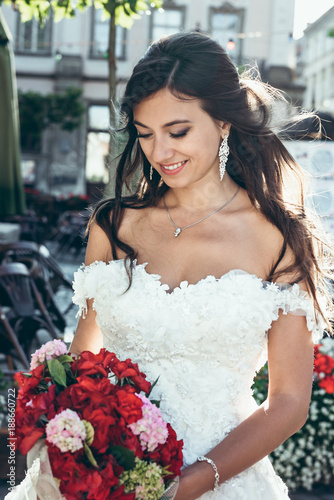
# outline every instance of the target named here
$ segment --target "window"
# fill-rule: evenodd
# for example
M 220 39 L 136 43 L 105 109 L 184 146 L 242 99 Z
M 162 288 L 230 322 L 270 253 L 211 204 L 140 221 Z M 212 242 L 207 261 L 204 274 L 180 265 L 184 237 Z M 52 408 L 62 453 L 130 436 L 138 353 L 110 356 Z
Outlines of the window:
M 109 113 L 110 115 L 109 109 L 107 105 L 93 104 L 88 107 L 88 126 L 90 130 L 105 132 L 109 131 L 110 125 L 110 118 Z
M 24 23 L 21 22 L 20 15 L 18 15 L 16 47 L 16 52 L 18 53 L 44 55 L 50 55 L 52 46 L 52 19 L 48 19 L 42 27 L 35 18 Z
M 213 36 L 226 50 L 235 64 L 241 64 L 242 60 L 242 39 L 240 36 L 243 30 L 244 9 L 235 9 L 228 4 L 219 8 L 210 7 L 209 17 L 210 16 L 209 22 L 210 30 Z
M 330 75 L 330 84 L 329 88 L 330 90 L 330 94 L 328 94 L 332 97 L 334 97 L 334 62 L 331 66 Z
M 327 73 L 326 69 L 322 69 L 321 74 L 320 86 L 319 91 L 319 105 L 322 106 L 327 94 L 326 90 L 327 78 L 326 80 Z
M 108 166 L 109 146 L 110 136 L 109 132 L 110 126 L 109 106 L 102 104 L 91 104 L 88 109 L 88 129 L 87 140 L 86 163 L 86 178 L 88 182 L 97 182 L 108 183 Z
M 94 58 L 108 58 L 109 29 L 109 19 L 103 19 L 103 9 L 96 9 L 92 8 L 92 25 L 91 48 L 90 55 Z M 116 58 L 120 60 L 126 60 L 126 29 L 118 25 L 116 27 L 116 44 L 115 48 Z
M 184 25 L 185 15 L 185 7 L 175 5 L 171 2 L 166 2 L 163 8 L 157 10 L 153 10 L 151 17 L 151 37 L 152 42 L 162 36 L 172 34 L 178 32 L 183 29 Z

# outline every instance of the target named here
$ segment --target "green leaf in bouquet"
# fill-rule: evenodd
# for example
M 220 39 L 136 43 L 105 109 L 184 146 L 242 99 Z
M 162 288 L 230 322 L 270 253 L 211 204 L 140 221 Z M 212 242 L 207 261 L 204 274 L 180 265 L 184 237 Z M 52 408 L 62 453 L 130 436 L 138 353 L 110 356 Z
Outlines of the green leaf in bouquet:
M 70 356 L 66 354 L 64 354 L 59 356 L 58 355 L 57 359 L 60 363 L 64 364 L 65 363 L 69 363 L 73 362 L 73 358 Z
M 63 366 L 66 372 L 71 372 L 71 365 L 69 363 L 65 362 L 64 364 L 63 362 Z
M 37 386 L 36 388 L 41 392 L 45 392 L 48 391 L 48 386 L 44 381 L 43 379 Z
M 96 461 L 90 448 L 86 442 L 84 442 L 84 451 L 86 456 L 89 461 L 94 467 L 98 468 L 98 465 Z
M 65 387 L 67 387 L 66 382 L 66 374 L 65 370 L 63 366 L 58 360 L 55 359 L 51 359 L 47 361 L 49 371 L 52 378 L 56 383 Z
M 118 445 L 112 445 L 110 446 L 109 446 L 107 451 L 113 455 L 118 464 L 126 470 L 130 470 L 134 468 L 135 466 L 135 457 L 134 452 L 122 446 Z
M 148 396 L 150 395 L 153 389 L 156 385 L 160 377 L 160 374 L 157 378 L 151 385 L 150 392 L 149 390 Z
M 70 364 L 66 363 L 62 365 L 63 366 L 66 372 L 67 378 L 67 382 L 68 386 L 72 384 L 77 382 L 77 379 L 75 375 L 74 375 Z
M 47 424 L 49 421 L 46 415 L 44 414 L 40 416 L 38 420 L 38 421 L 42 423 L 43 426 Z
M 160 408 L 160 403 L 162 403 L 158 400 L 151 400 L 149 401 L 153 404 L 158 408 Z
M 67 373 L 67 375 L 74 379 L 76 382 L 76 378 L 74 374 L 73 373 L 72 368 L 72 364 L 68 363 L 69 362 L 65 362 L 62 364 L 64 368 Z

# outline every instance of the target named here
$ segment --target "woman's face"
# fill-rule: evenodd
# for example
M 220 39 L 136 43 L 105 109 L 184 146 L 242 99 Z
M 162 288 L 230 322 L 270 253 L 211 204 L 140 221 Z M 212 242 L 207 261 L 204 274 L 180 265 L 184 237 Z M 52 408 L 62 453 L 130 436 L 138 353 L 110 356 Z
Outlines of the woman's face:
M 180 100 L 167 90 L 163 89 L 140 102 L 134 109 L 134 123 L 137 129 L 140 145 L 147 159 L 157 171 L 168 186 L 177 188 L 186 187 L 208 176 L 212 179 L 213 174 L 219 182 L 219 164 L 218 151 L 222 139 L 228 132 L 229 126 L 223 122 L 217 123 L 202 109 L 198 99 Z

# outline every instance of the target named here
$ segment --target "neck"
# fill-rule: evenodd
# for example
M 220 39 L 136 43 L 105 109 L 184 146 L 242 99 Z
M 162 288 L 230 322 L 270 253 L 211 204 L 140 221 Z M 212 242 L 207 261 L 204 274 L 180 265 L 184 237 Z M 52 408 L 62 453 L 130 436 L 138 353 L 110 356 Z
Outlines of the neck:
M 200 186 L 196 185 L 188 186 L 184 188 L 170 188 L 165 195 L 165 201 L 169 209 L 178 208 L 185 211 L 194 212 L 201 212 L 210 210 L 214 210 L 228 201 L 235 193 L 238 187 L 238 186 L 226 172 L 223 181 L 218 184 L 209 179 L 204 185 Z

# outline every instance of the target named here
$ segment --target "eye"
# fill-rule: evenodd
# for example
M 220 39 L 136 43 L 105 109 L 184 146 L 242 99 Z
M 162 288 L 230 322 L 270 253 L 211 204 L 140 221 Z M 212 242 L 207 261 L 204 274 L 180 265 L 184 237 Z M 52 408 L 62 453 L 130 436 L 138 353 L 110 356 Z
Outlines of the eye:
M 140 138 L 147 138 L 151 136 L 151 134 L 139 134 L 138 132 L 137 137 Z
M 173 138 L 180 138 L 185 136 L 189 131 L 189 129 L 187 129 L 185 130 L 180 132 L 176 134 L 170 133 L 170 136 Z

